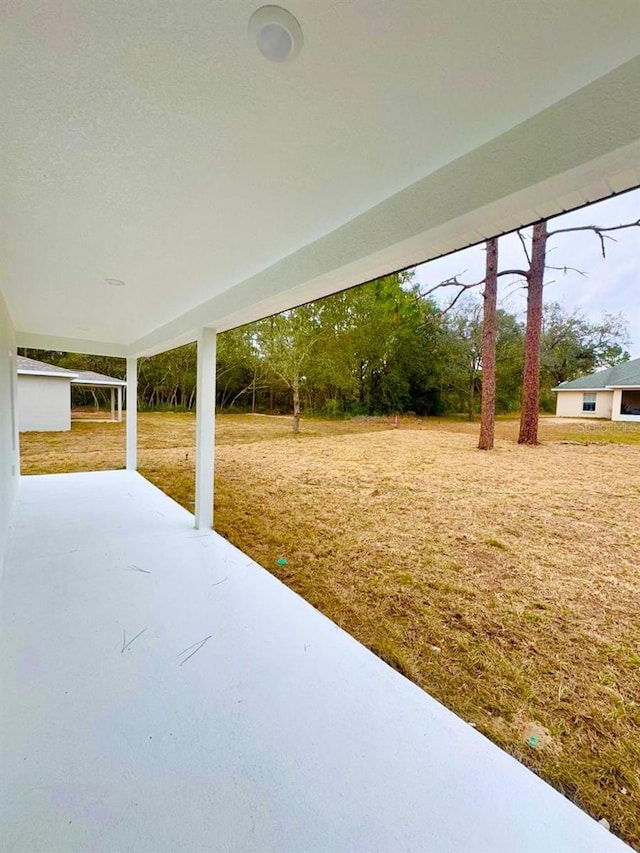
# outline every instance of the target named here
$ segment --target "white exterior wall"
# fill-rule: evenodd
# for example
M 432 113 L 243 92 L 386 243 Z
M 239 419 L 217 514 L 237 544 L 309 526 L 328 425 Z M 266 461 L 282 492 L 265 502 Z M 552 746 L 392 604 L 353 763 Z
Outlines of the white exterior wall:
M 616 389 L 611 393 L 613 394 L 612 413 L 612 420 L 618 421 L 625 417 L 621 415 L 621 405 L 622 389 Z
M 44 376 L 22 374 L 18 375 L 18 403 L 19 431 L 68 431 L 71 427 L 71 401 L 70 378 L 51 376 Z
M 596 408 L 594 412 L 584 412 L 582 408 L 583 404 L 583 398 L 585 393 L 593 393 L 580 390 L 557 391 L 556 417 L 571 417 L 605 419 L 612 419 L 613 391 L 596 391 Z
M 16 409 L 17 390 L 16 385 L 16 342 L 14 329 L 1 292 L 0 295 L 0 577 L 2 572 L 8 527 L 17 487 L 19 475 L 19 451 Z

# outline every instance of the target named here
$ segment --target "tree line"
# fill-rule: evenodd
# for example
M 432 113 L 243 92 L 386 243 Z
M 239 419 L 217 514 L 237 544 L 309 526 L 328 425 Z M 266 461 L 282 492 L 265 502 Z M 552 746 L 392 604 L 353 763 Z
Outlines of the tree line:
M 302 413 L 313 416 L 346 417 L 414 413 L 418 415 L 461 415 L 472 421 L 479 415 L 483 385 L 483 304 L 480 298 L 468 293 L 449 310 L 445 310 L 415 282 L 412 272 L 389 276 L 218 335 L 217 408 L 225 412 L 292 413 L 296 430 Z M 588 320 L 579 312 L 569 312 L 554 302 L 543 308 L 540 350 L 540 403 L 548 411 L 556 405 L 551 389 L 560 382 L 628 358 L 626 321 L 620 316 L 603 315 L 596 323 Z M 194 410 L 196 386 L 196 344 L 190 344 L 139 361 L 138 403 L 141 410 Z M 526 322 L 516 314 L 499 308 L 495 312 L 495 409 L 499 414 L 517 411 L 521 405 L 525 352 Z M 23 349 L 20 353 L 64 367 L 95 371 L 124 379 L 124 359 Z M 74 390 L 74 404 L 91 406 L 100 401 L 100 391 L 78 388 Z
M 301 414 L 341 417 L 394 414 L 439 415 L 463 414 L 472 421 L 481 413 L 480 450 L 493 448 L 495 414 L 520 410 L 519 443 L 537 444 L 539 409 L 552 410 L 555 403 L 552 388 L 563 381 L 629 359 L 627 326 L 623 316 L 605 314 L 595 323 L 577 311 L 569 312 L 556 303 L 544 304 L 545 274 L 550 270 L 566 271 L 572 267 L 548 265 L 547 250 L 550 237 L 578 231 L 591 232 L 599 240 L 603 257 L 613 231 L 640 226 L 638 221 L 607 227 L 593 225 L 549 230 L 547 220 L 517 232 L 525 261 L 520 268 L 499 269 L 498 238 L 486 240 L 486 275 L 478 282 L 464 282 L 456 276 L 422 290 L 411 271 L 396 273 L 221 334 L 218 343 L 216 403 L 220 411 L 273 413 L 292 412 L 294 433 L 299 430 Z M 193 410 L 196 396 L 196 344 L 191 344 L 139 361 L 138 404 L 142 410 Z M 51 351 L 21 351 L 25 354 L 65 367 L 92 370 L 123 379 L 124 360 Z M 498 307 L 498 281 L 503 278 L 526 289 L 527 307 L 525 319 Z M 99 389 L 74 389 L 77 405 L 99 404 Z M 441 289 L 454 294 L 443 307 L 433 295 Z

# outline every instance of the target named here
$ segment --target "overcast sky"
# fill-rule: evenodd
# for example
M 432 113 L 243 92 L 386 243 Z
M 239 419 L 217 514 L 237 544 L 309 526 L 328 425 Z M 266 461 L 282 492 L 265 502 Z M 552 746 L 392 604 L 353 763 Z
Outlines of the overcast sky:
M 602 259 L 600 241 L 593 232 L 569 233 L 550 238 L 548 245 L 547 262 L 556 266 L 569 265 L 587 273 L 587 279 L 574 272 L 548 271 L 546 278 L 545 302 L 558 302 L 569 311 L 580 310 L 591 320 L 599 320 L 603 313 L 615 314 L 622 313 L 627 319 L 631 343 L 628 348 L 633 358 L 640 357 L 640 228 L 631 228 L 613 234 L 616 241 L 606 240 L 606 259 Z M 640 219 L 640 189 L 556 218 L 550 222 L 550 229 L 580 225 L 612 226 Z M 481 280 L 484 275 L 485 255 L 482 247 L 474 247 L 416 267 L 416 280 L 425 288 L 455 275 L 466 281 Z M 517 235 L 505 235 L 499 242 L 499 268 L 522 268 L 526 263 Z M 511 294 L 508 279 L 500 279 L 500 307 L 523 316 L 525 309 L 525 293 L 520 289 Z M 455 292 L 443 289 L 435 294 L 439 302 L 452 298 Z

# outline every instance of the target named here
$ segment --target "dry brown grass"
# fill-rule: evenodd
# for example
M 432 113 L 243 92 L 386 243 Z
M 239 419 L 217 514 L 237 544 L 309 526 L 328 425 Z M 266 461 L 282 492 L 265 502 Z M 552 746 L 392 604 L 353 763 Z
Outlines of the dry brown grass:
M 640 432 L 583 433 L 577 423 L 543 421 L 543 446 L 527 449 L 513 443 L 518 428 L 514 421 L 499 422 L 497 451 L 488 454 L 475 450 L 476 424 L 405 420 L 396 431 L 384 420 L 359 423 L 307 421 L 298 440 L 290 435 L 288 419 L 227 415 L 218 419 L 215 528 L 370 648 L 598 818 L 607 817 L 615 833 L 640 846 Z M 193 417 L 160 413 L 140 417 L 140 471 L 189 509 L 193 508 Z M 79 423 L 70 434 L 23 435 L 23 471 L 93 470 L 123 465 L 122 425 Z

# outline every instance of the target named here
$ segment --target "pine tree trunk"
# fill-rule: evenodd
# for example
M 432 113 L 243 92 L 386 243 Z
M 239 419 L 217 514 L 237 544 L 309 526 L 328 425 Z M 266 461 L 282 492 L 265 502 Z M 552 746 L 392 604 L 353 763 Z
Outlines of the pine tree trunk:
M 254 367 L 254 374 L 252 388 L 252 413 L 255 413 L 256 409 L 256 385 L 257 371 Z
M 523 380 L 522 403 L 518 443 L 528 445 L 538 445 L 539 399 L 541 344 L 543 301 L 543 288 L 546 253 L 546 246 L 548 234 L 546 220 L 534 226 L 533 231 L 531 254 L 531 262 L 528 279 L 527 294 L 527 320 L 525 338 L 525 354 Z
M 297 372 L 296 372 L 293 378 L 292 384 L 293 404 L 293 420 L 292 429 L 294 434 L 298 434 L 300 429 L 300 405 L 299 382 L 299 378 Z
M 498 250 L 498 238 L 493 238 L 486 241 L 486 271 L 484 293 L 482 344 L 482 386 L 481 409 L 481 424 L 478 448 L 482 450 L 489 450 L 494 448 L 495 418 L 496 381 L 497 284 Z

